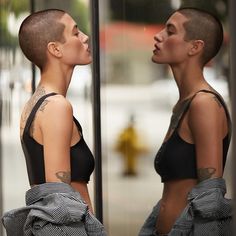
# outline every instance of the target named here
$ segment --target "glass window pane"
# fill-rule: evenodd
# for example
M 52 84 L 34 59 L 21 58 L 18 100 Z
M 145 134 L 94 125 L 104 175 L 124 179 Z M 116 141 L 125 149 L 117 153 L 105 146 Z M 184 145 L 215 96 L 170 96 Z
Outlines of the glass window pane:
M 208 3 L 200 1 L 160 1 L 152 0 L 124 1 L 108 0 L 100 2 L 100 14 L 101 74 L 102 128 L 103 157 L 104 221 L 110 235 L 116 236 L 121 235 L 128 236 L 137 234 L 152 208 L 161 197 L 163 187 L 159 176 L 154 170 L 154 158 L 161 145 L 167 131 L 173 106 L 178 99 L 178 91 L 171 72 L 168 66 L 154 64 L 151 59 L 154 48 L 154 35 L 162 29 L 170 13 L 179 7 L 181 3 L 213 10 L 212 2 Z M 216 8 L 225 26 L 225 40 L 221 52 L 207 67 L 204 73 L 209 83 L 224 96 L 226 102 L 230 105 L 228 89 L 229 68 L 228 59 L 227 4 L 223 1 L 219 1 L 221 5 Z M 230 156 L 228 159 L 225 174 L 228 181 L 228 195 L 231 196 L 230 179 Z

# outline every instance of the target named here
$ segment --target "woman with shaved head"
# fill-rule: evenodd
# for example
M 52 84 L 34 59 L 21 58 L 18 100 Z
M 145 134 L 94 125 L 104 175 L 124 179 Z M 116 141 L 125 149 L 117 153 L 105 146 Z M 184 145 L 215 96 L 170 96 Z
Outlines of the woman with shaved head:
M 232 216 L 230 201 L 224 198 L 226 188 L 223 174 L 230 141 L 230 119 L 228 111 L 223 99 L 215 89 L 210 86 L 204 77 L 203 72 L 204 67 L 218 52 L 223 41 L 223 30 L 220 21 L 210 13 L 192 8 L 181 8 L 173 13 L 167 21 L 163 30 L 155 35 L 155 48 L 153 52 L 152 61 L 158 64 L 168 64 L 172 71 L 179 93 L 179 98 L 174 107 L 170 125 L 163 143 L 156 156 L 154 164 L 156 171 L 160 176 L 163 183 L 163 192 L 161 200 L 156 205 L 140 231 L 139 236 L 162 235 L 172 235 L 179 236 L 192 235 L 196 236 L 205 235 L 211 236 L 224 235 L 230 235 L 230 227 Z
M 61 10 L 55 9 L 48 9 L 31 14 L 22 22 L 19 32 L 19 44 L 25 56 L 40 69 L 40 80 L 35 92 L 26 104 L 22 112 L 20 124 L 21 142 L 25 156 L 29 180 L 31 188 L 26 195 L 26 208 L 14 211 L 14 219 L 21 216 L 19 221 L 14 220 L 13 226 L 12 212 L 5 214 L 3 221 L 9 235 L 14 235 L 18 232 L 38 232 L 32 235 L 106 235 L 103 226 L 93 215 L 93 210 L 88 190 L 87 184 L 94 169 L 94 158 L 83 137 L 81 125 L 73 115 L 72 105 L 66 96 L 75 65 L 85 65 L 90 64 L 92 60 L 88 43 L 88 36 L 83 33 L 69 14 Z M 26 220 L 22 227 L 22 211 Z

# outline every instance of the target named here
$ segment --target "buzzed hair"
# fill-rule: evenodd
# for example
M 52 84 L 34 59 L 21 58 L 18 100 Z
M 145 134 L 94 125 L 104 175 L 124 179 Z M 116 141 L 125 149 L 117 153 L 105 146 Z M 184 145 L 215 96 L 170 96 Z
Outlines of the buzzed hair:
M 28 59 L 42 70 L 46 64 L 47 60 L 46 52 L 48 43 L 57 41 L 62 43 L 65 41 L 63 35 L 65 25 L 59 21 L 65 13 L 65 11 L 57 9 L 49 9 L 40 11 L 33 13 L 24 19 L 20 27 L 18 36 L 19 38 L 19 44 L 24 54 Z
M 200 40 L 204 41 L 205 47 L 204 45 L 204 50 L 202 55 L 201 62 L 203 66 L 209 62 L 212 58 L 216 56 L 223 42 L 223 28 L 221 22 L 213 15 L 208 12 L 194 8 L 181 8 L 176 11 L 185 16 L 189 20 L 183 24 L 186 31 L 185 39 L 186 41 L 193 40 Z

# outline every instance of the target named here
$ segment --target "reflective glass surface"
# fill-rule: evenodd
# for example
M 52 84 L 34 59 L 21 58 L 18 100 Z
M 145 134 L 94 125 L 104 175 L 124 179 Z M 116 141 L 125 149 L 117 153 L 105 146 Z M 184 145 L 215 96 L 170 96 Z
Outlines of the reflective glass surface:
M 178 98 L 178 91 L 171 72 L 168 66 L 154 64 L 151 59 L 154 47 L 154 35 L 163 28 L 164 24 L 170 13 L 182 4 L 197 5 L 210 9 L 214 1 L 182 0 L 100 0 L 99 5 L 100 68 L 101 88 L 101 127 L 103 191 L 103 212 L 104 224 L 110 236 L 133 236 L 137 234 L 152 208 L 161 197 L 163 187 L 159 177 L 154 169 L 154 158 L 163 140 L 168 127 L 173 106 Z M 23 106 L 32 94 L 32 66 L 20 51 L 17 41 L 17 34 L 20 24 L 32 7 L 36 10 L 51 8 L 60 8 L 69 12 L 78 23 L 79 27 L 88 34 L 92 35 L 90 26 L 91 20 L 89 13 L 90 0 L 42 0 L 38 1 L 18 0 L 2 0 L 0 4 L 0 107 L 1 157 L 0 155 L 2 211 L 24 206 L 24 195 L 29 186 L 25 162 L 20 143 L 19 130 L 19 119 Z M 92 150 L 94 149 L 92 90 L 92 79 L 91 66 L 76 66 L 68 93 L 68 99 L 72 102 L 74 113 L 82 125 L 86 141 Z M 218 56 L 205 69 L 205 76 L 211 85 L 222 94 L 230 109 L 229 88 L 229 59 L 228 6 L 227 1 L 219 0 L 215 6 L 224 25 L 225 33 L 224 44 Z M 225 176 L 228 186 L 227 196 L 231 197 L 231 151 L 229 154 L 225 169 Z M 94 186 L 93 176 L 88 186 L 93 200 Z M 39 80 L 39 72 L 36 68 L 35 86 Z

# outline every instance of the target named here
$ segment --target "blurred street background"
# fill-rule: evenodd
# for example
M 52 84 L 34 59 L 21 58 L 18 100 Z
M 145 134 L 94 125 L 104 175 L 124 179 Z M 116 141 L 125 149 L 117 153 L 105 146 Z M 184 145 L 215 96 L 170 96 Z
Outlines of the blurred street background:
M 197 7 L 211 11 L 219 16 L 224 26 L 225 31 L 224 44 L 218 56 L 207 67 L 204 72 L 207 80 L 224 98 L 231 109 L 229 74 L 229 51 L 228 0 L 212 0 L 206 1 L 196 0 L 102 0 L 99 2 L 100 24 L 100 29 L 101 111 L 101 116 L 103 188 L 103 206 L 104 224 L 110 236 L 136 236 L 145 219 L 157 201 L 161 198 L 162 186 L 160 178 L 156 173 L 153 166 L 155 156 L 162 142 L 169 123 L 172 107 L 178 98 L 178 92 L 170 71 L 167 66 L 153 64 L 151 59 L 154 42 L 153 37 L 162 27 L 170 13 L 181 5 Z M 80 0 L 0 0 L 0 146 L 0 207 L 1 213 L 24 205 L 24 195 L 29 186 L 24 157 L 21 148 L 19 134 L 19 118 L 23 106 L 30 96 L 39 79 L 39 71 L 28 62 L 20 51 L 17 40 L 17 34 L 20 24 L 24 18 L 32 9 L 37 10 L 52 8 L 59 8 L 68 11 L 78 23 L 79 28 L 91 36 L 90 0 Z M 68 93 L 68 99 L 72 102 L 74 113 L 82 125 L 85 139 L 92 150 L 94 149 L 93 136 L 93 128 L 92 79 L 91 66 L 76 66 Z M 227 196 L 232 198 L 231 171 L 232 165 L 231 156 L 229 152 L 225 173 L 228 190 Z M 92 177 L 89 186 L 92 197 L 94 193 L 94 181 Z

